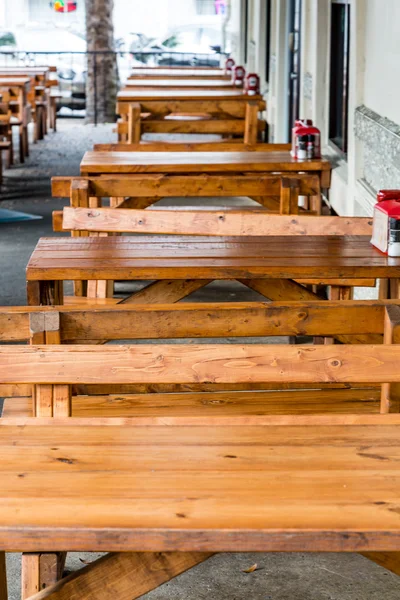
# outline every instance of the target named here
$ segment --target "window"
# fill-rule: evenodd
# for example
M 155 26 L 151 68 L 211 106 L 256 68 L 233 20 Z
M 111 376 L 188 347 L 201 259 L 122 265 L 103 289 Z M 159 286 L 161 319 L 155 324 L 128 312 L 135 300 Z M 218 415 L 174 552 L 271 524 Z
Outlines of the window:
M 196 0 L 196 10 L 198 15 L 215 15 L 216 13 L 216 7 L 215 0 Z
M 266 61 L 265 66 L 266 70 L 265 75 L 266 82 L 269 83 L 270 73 L 270 58 L 271 52 L 270 54 L 271 44 L 271 0 L 266 0 Z
M 331 11 L 331 37 L 330 60 L 330 92 L 329 115 L 329 138 L 332 143 L 344 153 L 347 153 L 348 129 L 348 98 L 349 76 L 349 55 L 350 33 L 350 6 L 348 1 L 332 0 Z
M 248 56 L 248 38 L 249 16 L 249 0 L 244 0 L 244 61 L 245 65 L 247 64 Z

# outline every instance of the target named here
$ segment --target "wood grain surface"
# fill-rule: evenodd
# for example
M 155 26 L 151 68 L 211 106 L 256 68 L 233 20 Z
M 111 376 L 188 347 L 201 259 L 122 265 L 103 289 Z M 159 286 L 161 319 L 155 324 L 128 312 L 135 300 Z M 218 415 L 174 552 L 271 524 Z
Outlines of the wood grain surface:
M 50 426 L 24 419 L 22 427 L 4 419 L 0 419 L 0 453 L 8 458 L 0 464 L 0 546 L 7 551 L 84 551 L 172 551 L 394 551 L 400 547 L 400 520 L 397 509 L 400 480 L 398 415 L 358 417 L 358 424 L 339 425 L 334 416 L 317 425 L 309 416 L 306 425 L 277 425 L 252 416 L 252 425 L 246 424 L 246 418 L 236 418 L 236 424 L 180 425 L 100 425 L 93 419 L 72 425 L 59 421 Z
M 135 279 L 155 280 L 166 279 L 293 279 L 310 278 L 323 279 L 348 277 L 359 278 L 400 277 L 400 259 L 389 257 L 381 253 L 371 245 L 369 236 L 324 236 L 240 237 L 213 238 L 182 236 L 138 236 L 118 237 L 57 238 L 40 238 L 27 266 L 27 281 L 110 279 L 130 280 Z
M 323 169 L 330 170 L 331 166 L 328 160 L 322 159 L 311 159 L 300 161 L 292 157 L 289 151 L 245 152 L 232 151 L 224 152 L 181 152 L 177 153 L 165 152 L 142 152 L 138 153 L 126 152 L 113 152 L 87 151 L 84 156 L 81 163 L 81 172 L 96 173 L 196 173 L 205 172 L 210 173 L 217 172 L 221 173 L 260 172 L 299 171 L 319 171 Z

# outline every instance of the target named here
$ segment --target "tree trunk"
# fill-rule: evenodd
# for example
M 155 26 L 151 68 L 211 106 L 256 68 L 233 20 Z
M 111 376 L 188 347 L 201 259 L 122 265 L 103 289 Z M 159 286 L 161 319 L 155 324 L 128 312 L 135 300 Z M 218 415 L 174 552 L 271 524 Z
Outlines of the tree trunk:
M 114 39 L 113 12 L 114 0 L 85 0 L 87 47 L 88 52 L 87 63 L 86 102 L 86 123 L 102 123 L 115 121 L 115 109 L 118 80 L 116 55 L 114 51 Z

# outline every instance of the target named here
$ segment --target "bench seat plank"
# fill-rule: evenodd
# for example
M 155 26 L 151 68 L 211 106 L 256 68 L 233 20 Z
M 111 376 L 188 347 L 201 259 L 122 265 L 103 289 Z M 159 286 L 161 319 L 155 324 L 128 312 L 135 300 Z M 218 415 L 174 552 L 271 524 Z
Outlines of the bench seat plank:
M 61 421 L 50 427 L 26 419 L 24 427 L 12 425 L 6 419 L 0 420 L 0 453 L 7 456 L 0 472 L 0 547 L 7 551 L 75 550 L 140 551 L 192 550 L 205 551 L 395 551 L 400 549 L 400 517 L 397 511 L 400 481 L 398 416 L 373 416 L 373 425 L 336 425 L 333 417 L 326 425 L 244 425 L 239 418 L 236 426 L 186 426 L 97 425 L 94 419 L 91 426 L 67 425 Z
M 72 403 L 72 417 L 113 417 L 117 418 L 138 417 L 172 417 L 193 416 L 204 417 L 246 415 L 291 414 L 293 415 L 306 414 L 334 413 L 347 414 L 380 413 L 380 388 L 370 389 L 339 389 L 327 390 L 261 391 L 246 392 L 236 391 L 220 392 L 129 394 L 118 394 L 90 396 L 74 396 Z M 2 417 L 33 417 L 33 406 L 31 397 L 5 398 Z

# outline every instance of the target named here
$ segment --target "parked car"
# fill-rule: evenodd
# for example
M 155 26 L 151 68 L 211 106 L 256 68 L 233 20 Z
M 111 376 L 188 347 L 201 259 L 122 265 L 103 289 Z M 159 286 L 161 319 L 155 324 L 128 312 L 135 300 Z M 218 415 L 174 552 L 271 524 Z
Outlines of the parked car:
M 188 25 L 172 31 L 162 39 L 148 38 L 142 34 L 132 34 L 134 38 L 130 46 L 131 57 L 150 66 L 160 65 L 177 66 L 220 66 L 220 29 L 209 26 L 203 26 Z

